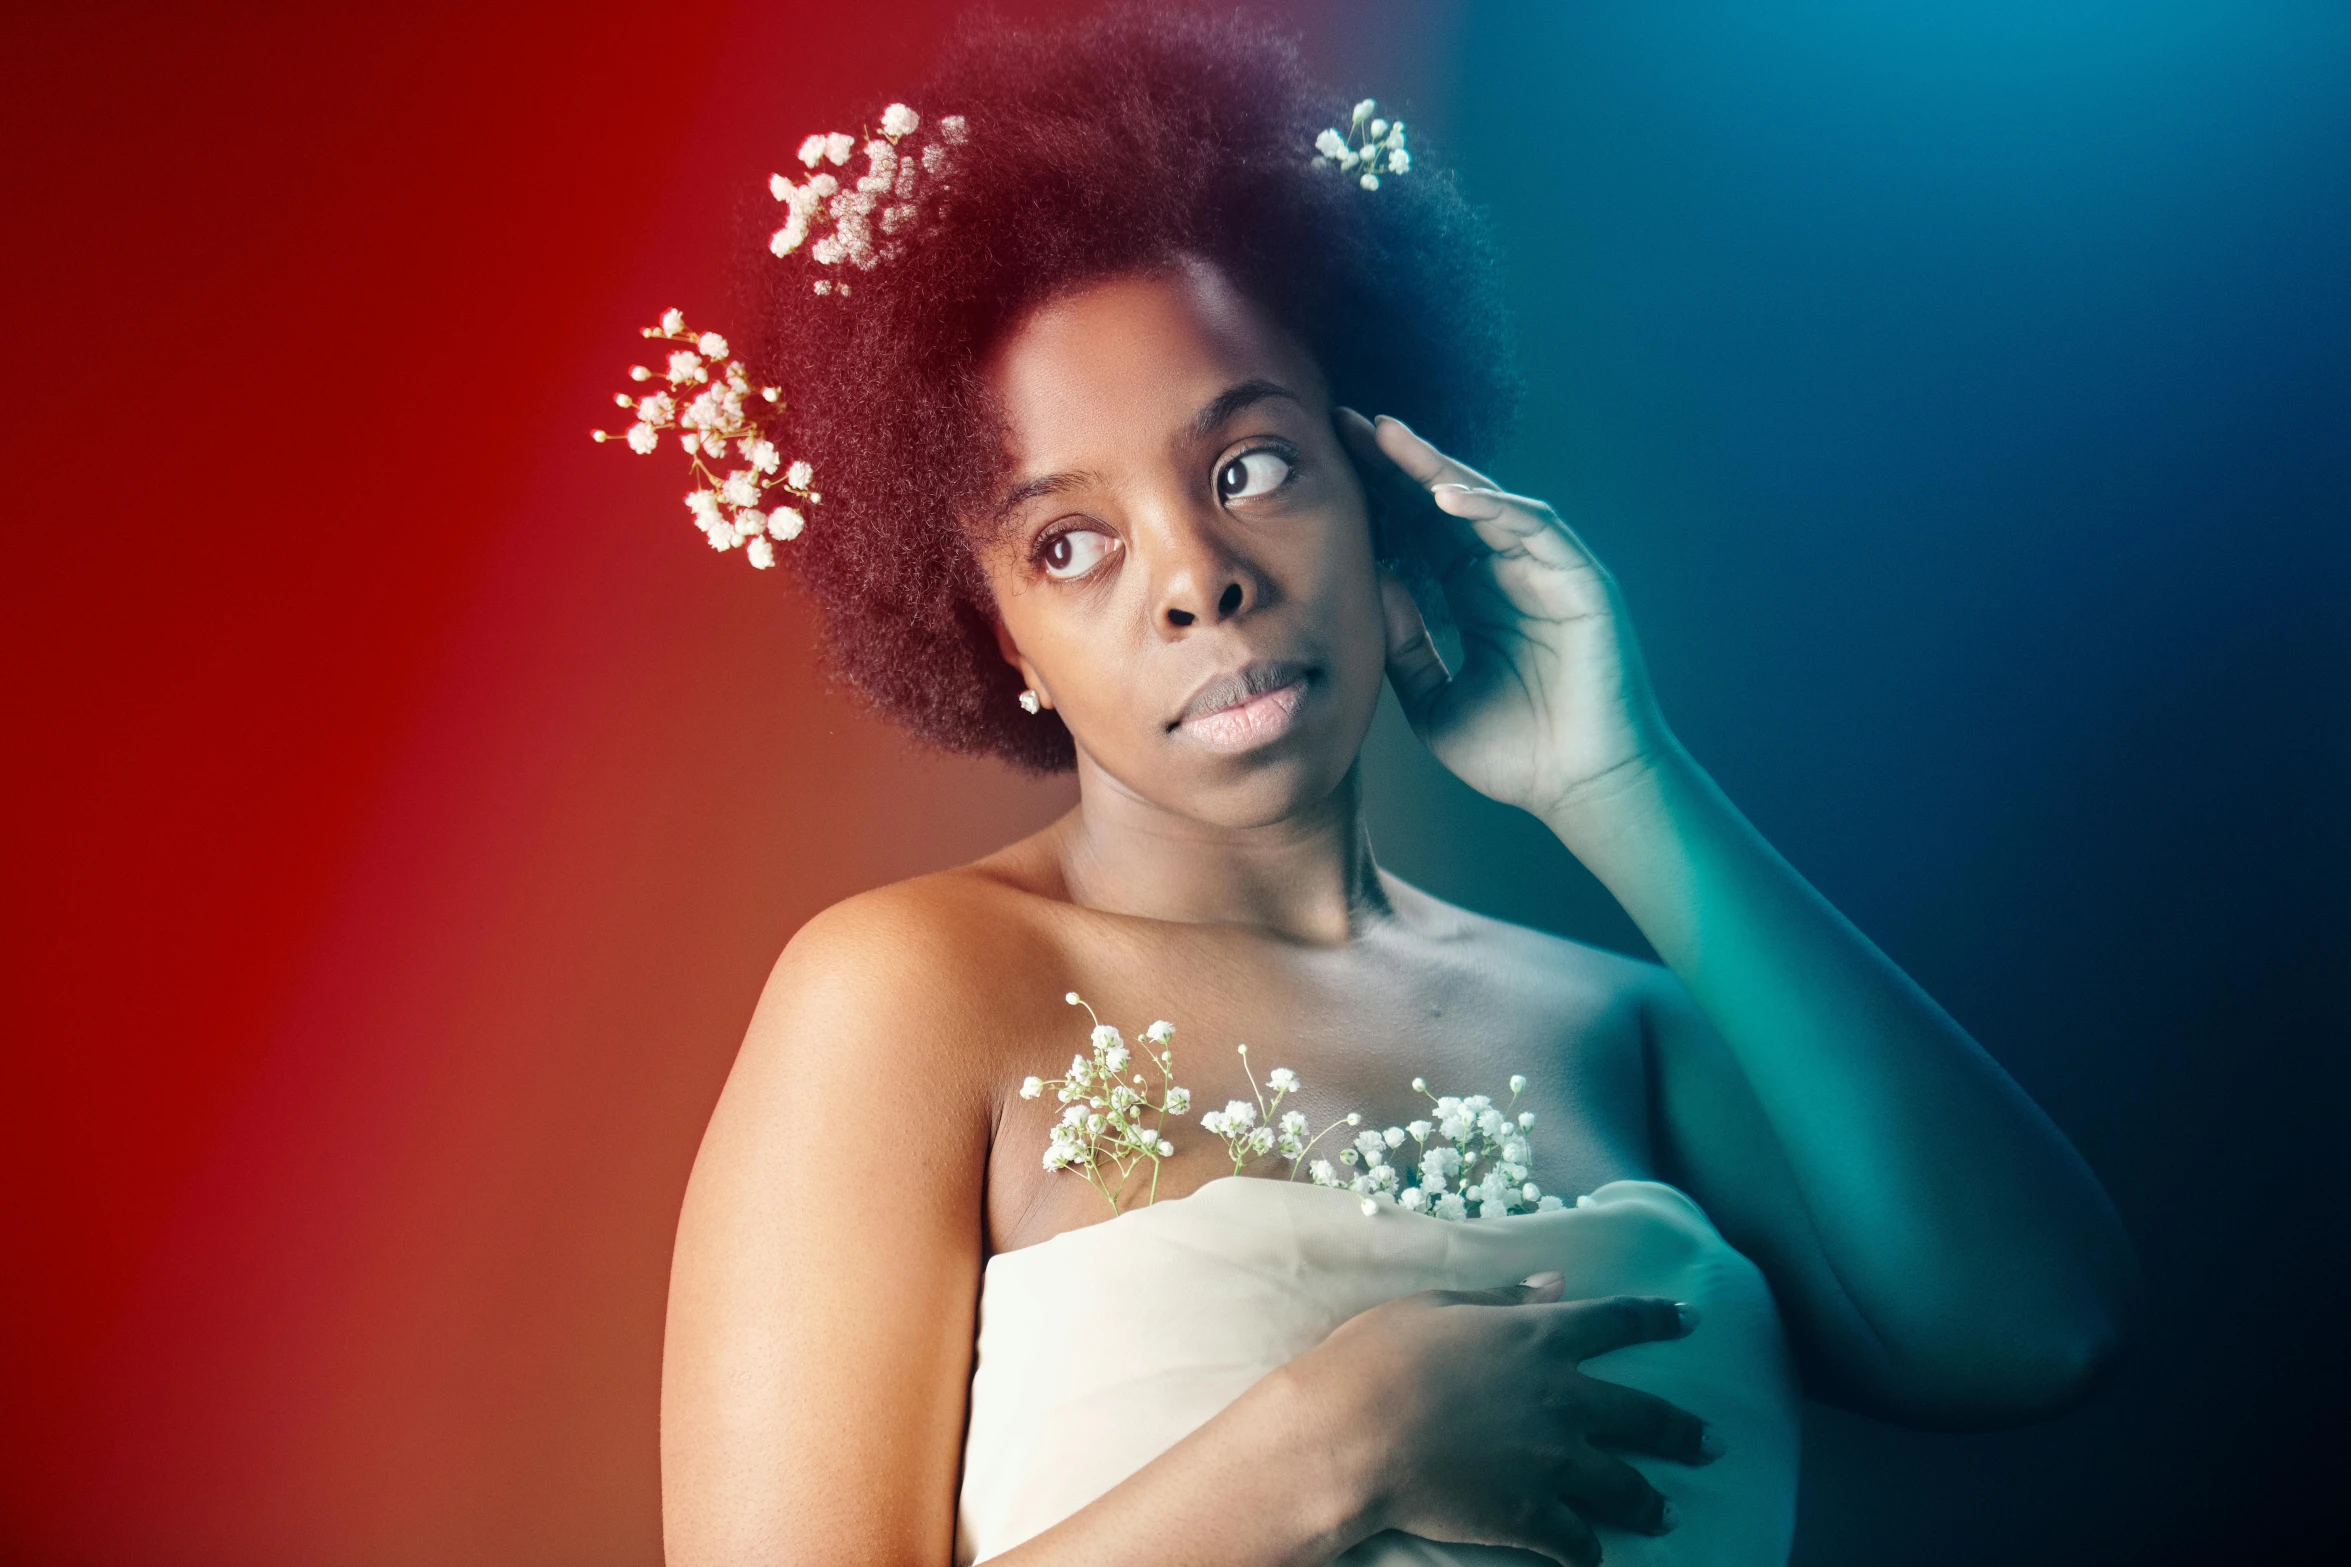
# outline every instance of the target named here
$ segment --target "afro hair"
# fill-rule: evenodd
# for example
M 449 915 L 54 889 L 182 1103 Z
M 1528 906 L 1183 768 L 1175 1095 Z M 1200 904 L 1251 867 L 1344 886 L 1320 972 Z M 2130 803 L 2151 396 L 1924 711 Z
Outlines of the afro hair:
M 914 103 L 928 120 L 960 115 L 969 129 L 944 178 L 921 188 L 915 222 L 873 267 L 814 267 L 805 252 L 761 265 L 755 279 L 758 371 L 787 392 L 793 446 L 815 460 L 823 497 L 798 540 L 779 553 L 820 609 L 830 666 L 879 710 L 928 743 L 1048 772 L 1073 766 L 1073 741 L 1058 716 L 1020 711 L 1021 679 L 1000 654 L 972 525 L 1005 475 L 1003 428 L 983 379 L 989 351 L 1031 309 L 1090 282 L 1201 258 L 1215 265 L 1316 357 L 1337 402 L 1397 416 L 1472 463 L 1488 456 L 1515 412 L 1518 382 L 1490 244 L 1481 217 L 1415 146 L 1413 171 L 1368 190 L 1311 152 L 1319 129 L 1349 124 L 1350 102 L 1311 81 L 1292 39 L 1245 20 L 1135 7 L 1080 23 L 1030 28 L 987 19 L 965 24 Z

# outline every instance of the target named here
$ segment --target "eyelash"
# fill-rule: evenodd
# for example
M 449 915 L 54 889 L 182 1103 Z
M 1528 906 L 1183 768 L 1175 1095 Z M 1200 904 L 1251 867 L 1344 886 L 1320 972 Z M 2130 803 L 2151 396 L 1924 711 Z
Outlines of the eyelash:
M 1220 457 L 1210 475 L 1211 490 L 1215 487 L 1217 475 L 1236 461 L 1258 453 L 1270 453 L 1282 459 L 1289 469 L 1274 494 L 1287 489 L 1297 478 L 1302 459 L 1300 449 L 1286 441 L 1266 439 Z M 1069 527 L 1049 529 L 1037 537 L 1030 548 L 1029 557 L 1031 567 L 1043 574 L 1047 554 L 1056 541 L 1071 533 L 1108 530 Z M 1073 578 L 1068 581 L 1081 581 L 1085 578 Z

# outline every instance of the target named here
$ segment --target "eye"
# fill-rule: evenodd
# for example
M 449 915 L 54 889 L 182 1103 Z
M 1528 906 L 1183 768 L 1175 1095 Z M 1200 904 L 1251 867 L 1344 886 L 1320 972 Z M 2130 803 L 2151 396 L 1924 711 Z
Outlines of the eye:
M 1279 488 L 1291 472 L 1291 462 L 1279 453 L 1268 448 L 1242 453 L 1226 464 L 1218 473 L 1216 483 L 1219 500 L 1225 503 L 1264 496 Z
M 1114 537 L 1094 529 L 1071 529 L 1054 535 L 1041 544 L 1038 555 L 1048 577 L 1057 580 L 1073 580 L 1089 573 L 1117 547 Z

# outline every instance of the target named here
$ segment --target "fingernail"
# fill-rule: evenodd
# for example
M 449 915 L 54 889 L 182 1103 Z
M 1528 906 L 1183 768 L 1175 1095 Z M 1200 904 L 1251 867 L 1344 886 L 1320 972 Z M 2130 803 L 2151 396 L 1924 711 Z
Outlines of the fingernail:
M 1563 1273 L 1556 1271 L 1545 1271 L 1527 1277 L 1523 1282 L 1524 1287 L 1539 1290 L 1563 1282 Z
M 1460 491 L 1466 493 L 1470 487 L 1457 482 L 1445 481 L 1431 486 L 1432 492 L 1446 490 Z
M 1702 1319 L 1697 1307 L 1687 1302 L 1676 1302 L 1674 1308 L 1677 1314 L 1682 1331 L 1686 1334 L 1695 1330 Z
M 1720 1458 L 1728 1450 L 1720 1434 L 1709 1424 L 1703 1428 L 1699 1449 L 1700 1453 L 1706 1460 L 1710 1461 Z
M 1659 1518 L 1659 1532 L 1668 1532 L 1676 1528 L 1679 1522 L 1678 1510 L 1672 1500 L 1666 1498 L 1662 1505 Z

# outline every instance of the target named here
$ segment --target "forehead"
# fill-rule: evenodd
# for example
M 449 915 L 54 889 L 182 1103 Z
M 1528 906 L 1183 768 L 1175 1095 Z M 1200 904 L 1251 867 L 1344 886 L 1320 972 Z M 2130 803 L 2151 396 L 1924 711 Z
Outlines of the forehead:
M 1015 469 L 1026 473 L 1105 469 L 1119 452 L 1163 451 L 1217 395 L 1247 380 L 1267 379 L 1315 396 L 1321 379 L 1297 343 L 1213 268 L 1196 262 L 1158 274 L 1104 279 L 1033 311 L 1006 340 L 990 365 L 991 381 L 1008 420 Z

